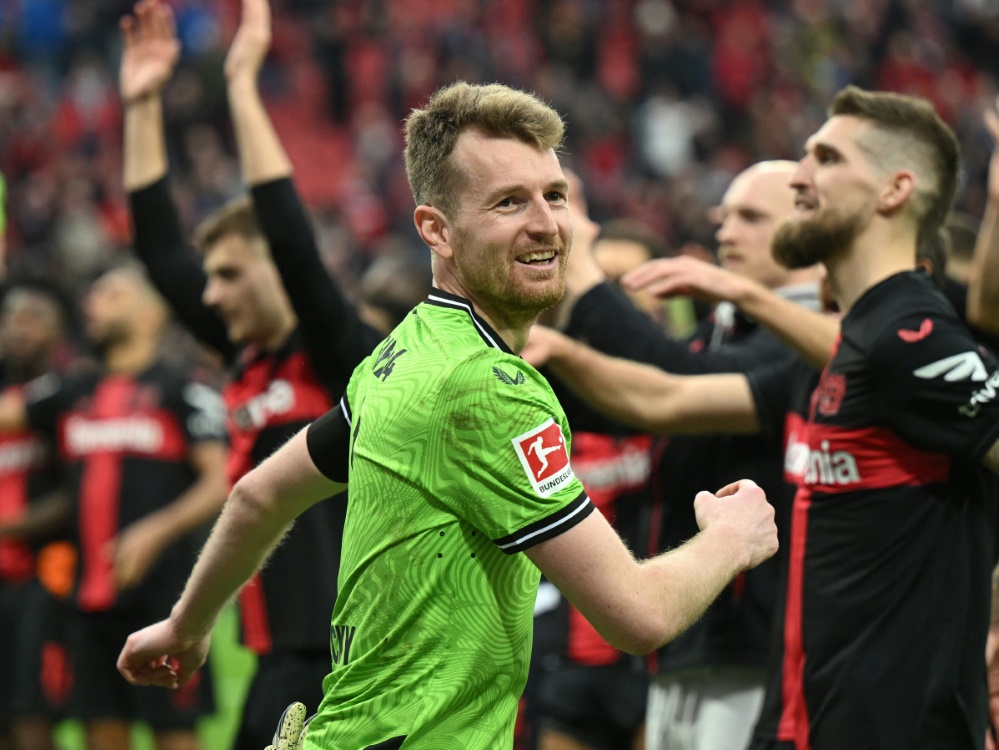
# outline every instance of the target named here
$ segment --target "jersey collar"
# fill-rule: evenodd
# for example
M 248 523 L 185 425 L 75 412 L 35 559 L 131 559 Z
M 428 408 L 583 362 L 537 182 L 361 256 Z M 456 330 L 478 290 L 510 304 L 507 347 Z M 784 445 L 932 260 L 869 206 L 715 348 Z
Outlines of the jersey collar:
M 425 300 L 425 304 L 435 306 L 462 310 L 467 313 L 481 338 L 490 346 L 512 355 L 513 351 L 485 320 L 475 312 L 472 303 L 466 298 L 438 289 L 434 288 Z

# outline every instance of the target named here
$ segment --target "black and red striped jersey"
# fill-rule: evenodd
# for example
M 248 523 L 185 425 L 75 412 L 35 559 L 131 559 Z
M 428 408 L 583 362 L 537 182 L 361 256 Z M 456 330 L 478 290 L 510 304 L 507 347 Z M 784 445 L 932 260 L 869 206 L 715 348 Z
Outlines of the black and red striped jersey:
M 129 194 L 135 229 L 135 250 L 181 322 L 202 342 L 221 354 L 234 368 L 231 381 L 224 390 L 232 447 L 228 468 L 230 480 L 237 480 L 315 418 L 321 416 L 342 393 L 355 366 L 372 351 L 382 335 L 362 322 L 354 307 L 330 277 L 320 260 L 310 221 L 290 178 L 281 178 L 250 188 L 256 214 L 298 320 L 298 328 L 278 351 L 266 352 L 230 341 L 222 319 L 202 301 L 207 276 L 182 239 L 179 219 L 165 178 Z M 342 497 L 315 505 L 298 518 L 261 573 L 242 590 L 240 605 L 243 642 L 259 654 L 280 650 L 305 650 L 329 653 L 329 614 L 335 600 L 346 500 Z
M 995 356 L 975 343 L 949 303 L 919 274 L 902 272 L 867 290 L 846 315 L 835 354 L 821 376 L 800 363 L 753 372 L 749 379 L 762 425 L 784 422 L 786 479 L 795 488 L 789 537 L 784 550 L 783 594 L 764 710 L 757 728 L 757 738 L 794 743 L 796 750 L 828 750 L 834 748 L 982 748 L 987 720 L 984 650 L 990 610 L 990 577 L 996 560 L 997 480 L 979 461 L 999 436 L 999 369 Z
M 55 452 L 50 441 L 36 431 L 22 430 L 0 435 L 0 523 L 8 523 L 19 519 L 26 515 L 32 502 L 42 498 L 59 486 L 59 475 Z M 12 538 L 0 539 L 0 583 L 18 583 L 34 577 L 36 566 L 35 553 L 37 544 Z M 13 384 L 5 387 L 0 385 L 2 392 L 20 392 L 21 384 Z
M 241 630 L 245 645 L 259 654 L 269 653 L 273 648 L 324 651 L 329 645 L 329 610 L 336 596 L 340 549 L 347 504 L 342 497 L 312 506 L 298 518 L 281 545 L 272 554 L 266 566 L 240 591 Z M 320 382 L 296 332 L 276 353 L 247 347 L 223 393 L 227 409 L 231 447 L 228 464 L 229 479 L 233 483 L 269 456 L 293 435 L 333 407 L 328 388 Z
M 188 457 L 190 447 L 200 441 L 225 441 L 224 407 L 217 391 L 191 380 L 180 370 L 164 363 L 156 363 L 138 375 L 118 375 L 95 371 L 69 375 L 48 374 L 28 384 L 24 390 L 29 423 L 33 428 L 53 438 L 65 468 L 66 482 L 75 502 L 74 533 L 80 555 L 73 597 L 81 611 L 137 611 L 167 613 L 180 593 L 198 550 L 193 534 L 165 548 L 139 585 L 123 592 L 116 589 L 108 544 L 125 527 L 173 502 L 197 479 Z

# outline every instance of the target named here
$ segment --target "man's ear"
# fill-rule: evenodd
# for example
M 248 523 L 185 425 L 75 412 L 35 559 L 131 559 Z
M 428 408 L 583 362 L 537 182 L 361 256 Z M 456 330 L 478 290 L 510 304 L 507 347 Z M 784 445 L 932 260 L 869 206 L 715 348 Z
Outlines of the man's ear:
M 414 223 L 419 234 L 424 243 L 438 256 L 446 259 L 452 257 L 453 249 L 450 242 L 452 235 L 452 230 L 445 215 L 436 207 L 425 205 L 418 205 L 414 212 Z
M 914 195 L 916 178 L 912 171 L 906 170 L 899 170 L 891 174 L 889 181 L 882 190 L 879 199 L 879 210 L 885 213 L 892 213 L 900 209 Z

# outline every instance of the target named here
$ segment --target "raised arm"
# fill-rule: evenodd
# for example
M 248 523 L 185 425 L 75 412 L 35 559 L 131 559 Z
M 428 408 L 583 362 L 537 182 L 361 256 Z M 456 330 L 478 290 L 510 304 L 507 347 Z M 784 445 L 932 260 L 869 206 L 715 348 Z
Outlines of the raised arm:
M 595 408 L 614 419 L 647 431 L 663 433 L 756 432 L 759 428 L 755 405 L 746 376 L 739 374 L 722 374 L 695 376 L 680 376 L 667 373 L 655 367 L 627 360 L 610 357 L 550 329 L 535 325 L 522 356 L 536 366 L 544 365 L 556 374 L 560 380 Z
M 184 591 L 169 618 L 137 632 L 129 637 L 118 661 L 118 669 L 131 683 L 176 687 L 185 683 L 203 663 L 207 654 L 211 630 L 222 608 L 262 565 L 294 519 L 317 502 L 345 489 L 346 485 L 331 481 L 317 469 L 309 454 L 304 428 L 274 454 L 240 480 L 232 491 L 189 578 Z
M 756 281 L 698 259 L 687 256 L 652 260 L 629 273 L 621 280 L 625 286 L 634 290 L 645 289 L 660 297 L 691 296 L 716 302 L 731 301 L 745 314 L 765 326 L 813 365 L 820 368 L 828 362 L 839 333 L 839 321 L 828 315 L 808 309 L 788 298 L 783 297 Z
M 170 7 L 160 0 L 145 0 L 136 4 L 133 16 L 125 16 L 121 23 L 124 44 L 119 81 L 124 110 L 124 147 L 123 162 L 124 184 L 128 193 L 135 235 L 135 252 L 149 270 L 151 279 L 173 308 L 179 319 L 194 335 L 230 360 L 235 352 L 227 337 L 223 323 L 201 300 L 206 276 L 183 240 L 179 218 L 170 196 L 167 181 L 168 165 L 163 118 L 161 90 L 171 76 L 179 56 L 180 48 Z
M 270 9 L 267 0 L 243 0 L 241 23 L 228 54 L 225 67 L 230 105 L 243 174 L 251 189 L 255 210 L 272 255 L 297 316 L 306 348 L 319 376 L 333 395 L 339 396 L 357 364 L 372 351 L 383 336 L 360 320 L 355 308 L 329 275 L 321 260 L 311 222 L 291 180 L 292 166 L 261 100 L 257 80 L 271 41 Z
M 994 147 L 993 154 L 990 160 L 986 208 L 977 238 L 969 274 L 967 307 L 966 314 L 968 322 L 977 327 L 999 335 L 999 148 Z M 999 145 L 999 114 L 993 109 L 985 113 L 985 123 L 995 142 Z
M 717 495 L 700 491 L 693 504 L 701 532 L 680 547 L 645 562 L 637 562 L 600 513 L 594 513 L 568 531 L 526 551 L 531 559 L 613 646 L 631 653 L 647 653 L 671 640 L 696 621 L 737 574 L 766 560 L 778 550 L 773 506 L 768 503 L 762 490 L 751 481 L 743 480 L 720 490 Z

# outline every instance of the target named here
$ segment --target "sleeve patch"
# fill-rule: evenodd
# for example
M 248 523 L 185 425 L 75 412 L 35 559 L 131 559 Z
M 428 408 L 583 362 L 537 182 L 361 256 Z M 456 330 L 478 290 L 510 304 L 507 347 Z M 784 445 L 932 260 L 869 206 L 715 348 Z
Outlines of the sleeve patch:
M 560 426 L 552 417 L 539 426 L 512 439 L 512 444 L 531 484 L 537 494 L 542 498 L 546 498 L 564 488 L 574 475 L 570 465 L 566 442 Z

